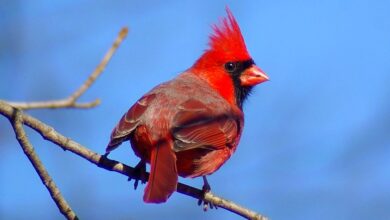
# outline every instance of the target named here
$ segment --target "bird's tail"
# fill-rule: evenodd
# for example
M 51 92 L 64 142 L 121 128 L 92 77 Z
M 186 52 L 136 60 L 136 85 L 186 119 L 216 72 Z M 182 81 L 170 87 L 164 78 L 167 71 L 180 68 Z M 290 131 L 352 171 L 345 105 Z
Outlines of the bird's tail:
M 172 141 L 164 141 L 157 144 L 153 149 L 151 153 L 151 158 L 150 162 L 151 166 L 149 179 L 145 190 L 143 199 L 147 203 L 160 203 L 165 202 L 176 189 L 178 180 L 178 176 L 176 164 L 176 156 L 172 148 Z

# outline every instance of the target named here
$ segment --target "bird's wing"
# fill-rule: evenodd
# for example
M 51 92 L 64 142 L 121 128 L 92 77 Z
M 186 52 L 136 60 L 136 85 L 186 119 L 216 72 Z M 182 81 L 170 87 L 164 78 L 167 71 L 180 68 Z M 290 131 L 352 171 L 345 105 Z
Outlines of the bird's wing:
M 124 141 L 128 140 L 131 133 L 139 124 L 142 116 L 152 101 L 155 99 L 156 95 L 154 94 L 147 94 L 138 100 L 123 116 L 117 125 L 113 130 L 111 134 L 111 138 L 109 143 L 106 149 L 106 153 L 107 153 L 113 150 Z
M 230 147 L 236 141 L 236 137 L 239 135 L 240 129 L 239 118 L 234 116 L 228 112 L 217 114 L 212 110 L 213 106 L 208 105 L 198 100 L 191 99 L 178 106 L 179 110 L 174 119 L 174 127 L 172 131 L 174 139 L 174 150 L 177 152 L 198 148 L 204 148 L 212 150 L 220 149 L 226 147 Z

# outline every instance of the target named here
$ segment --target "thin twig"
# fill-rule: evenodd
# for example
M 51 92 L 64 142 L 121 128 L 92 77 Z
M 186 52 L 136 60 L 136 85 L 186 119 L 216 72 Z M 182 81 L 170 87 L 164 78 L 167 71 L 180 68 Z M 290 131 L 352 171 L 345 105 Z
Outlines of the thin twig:
M 122 174 L 132 178 L 147 181 L 147 175 L 144 179 L 135 172 L 133 168 L 114 160 L 111 160 L 92 151 L 78 143 L 64 136 L 56 131 L 51 127 L 47 125 L 35 118 L 27 114 L 24 113 L 20 115 L 23 119 L 23 123 L 38 132 L 45 139 L 63 148 L 72 152 L 81 157 L 102 168 Z M 208 202 L 225 209 L 238 214 L 246 218 L 251 219 L 266 220 L 267 218 L 246 208 L 212 194 L 211 192 L 203 194 L 202 190 L 180 183 L 179 182 L 177 189 L 178 192 L 198 199 L 203 199 Z M 1 114 L 8 118 L 12 118 L 16 109 L 4 102 L 0 100 L 0 114 Z
M 29 141 L 23 127 L 23 121 L 22 114 L 20 110 L 14 110 L 13 117 L 9 118 L 14 130 L 17 139 L 25 154 L 28 158 L 32 164 L 34 168 L 38 174 L 42 182 L 45 186 L 62 214 L 68 219 L 73 220 L 77 220 L 78 218 L 65 199 L 62 195 L 60 191 L 40 160 L 34 149 L 32 145 Z
M 68 97 L 63 99 L 47 101 L 29 102 L 6 102 L 13 106 L 20 109 L 36 109 L 49 108 L 53 109 L 58 108 L 91 108 L 99 105 L 101 101 L 98 99 L 90 102 L 80 103 L 76 103 L 79 97 L 86 92 L 86 91 L 102 73 L 115 52 L 121 43 L 127 35 L 129 29 L 125 28 L 122 28 L 112 46 L 106 53 L 102 60 L 99 64 L 82 85 L 72 94 Z

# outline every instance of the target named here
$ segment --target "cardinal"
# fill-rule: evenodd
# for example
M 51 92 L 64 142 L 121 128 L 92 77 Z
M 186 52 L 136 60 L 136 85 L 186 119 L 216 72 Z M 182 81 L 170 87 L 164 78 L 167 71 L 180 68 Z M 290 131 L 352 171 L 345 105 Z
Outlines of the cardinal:
M 226 7 L 227 17 L 223 18 L 219 24 L 213 26 L 213 32 L 209 38 L 209 47 L 190 68 L 173 79 L 157 86 L 143 96 L 125 113 L 111 133 L 110 141 L 106 149 L 106 155 L 116 148 L 123 142 L 129 140 L 135 155 L 140 158 L 140 162 L 135 168 L 144 173 L 146 164 L 150 164 L 150 174 L 143 198 L 146 203 L 161 203 L 166 201 L 176 189 L 179 177 L 203 177 L 204 183 L 203 190 L 211 190 L 206 177 L 220 168 L 235 152 L 240 140 L 244 125 L 243 105 L 254 86 L 268 80 L 268 76 L 257 66 L 247 51 L 245 43 L 238 24 L 231 11 Z

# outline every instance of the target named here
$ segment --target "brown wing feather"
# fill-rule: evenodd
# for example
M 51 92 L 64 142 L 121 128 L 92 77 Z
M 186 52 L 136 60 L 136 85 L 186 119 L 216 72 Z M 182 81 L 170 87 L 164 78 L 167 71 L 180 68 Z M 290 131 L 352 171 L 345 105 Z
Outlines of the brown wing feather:
M 130 135 L 139 124 L 141 120 L 142 116 L 150 104 L 155 98 L 156 94 L 149 94 L 144 96 L 140 99 L 129 109 L 127 113 L 125 113 L 117 125 L 112 131 L 110 141 L 106 149 L 106 154 L 113 150 L 117 147 L 124 141 L 128 140 Z
M 238 134 L 239 131 L 237 119 L 233 115 L 225 114 L 217 115 L 206 105 L 199 101 L 191 99 L 179 106 L 180 111 L 176 116 L 174 120 L 175 127 L 173 130 L 173 135 L 175 142 L 174 150 L 177 152 L 198 148 L 204 148 L 212 150 L 221 149 L 233 143 Z

